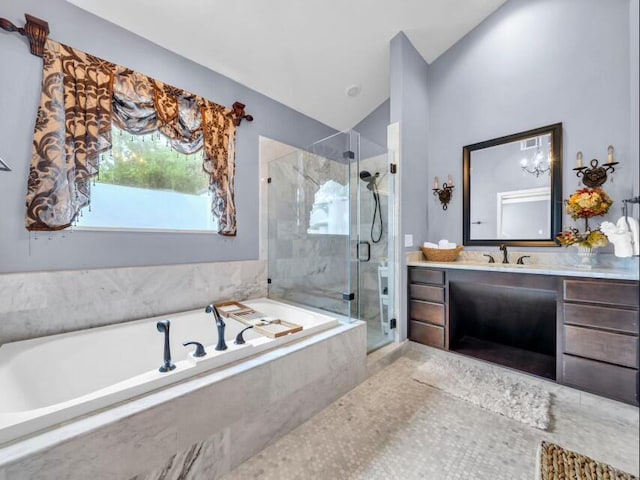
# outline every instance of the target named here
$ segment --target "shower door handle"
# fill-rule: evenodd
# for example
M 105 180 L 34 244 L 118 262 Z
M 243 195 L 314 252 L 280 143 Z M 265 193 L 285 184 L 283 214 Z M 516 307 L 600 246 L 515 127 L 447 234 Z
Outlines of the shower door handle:
M 358 261 L 363 262 L 369 262 L 371 258 L 371 244 L 367 241 L 359 241 L 357 247 L 357 253 Z M 361 249 L 361 245 L 366 245 L 367 249 L 366 250 L 366 258 L 363 259 L 361 256 L 362 251 Z

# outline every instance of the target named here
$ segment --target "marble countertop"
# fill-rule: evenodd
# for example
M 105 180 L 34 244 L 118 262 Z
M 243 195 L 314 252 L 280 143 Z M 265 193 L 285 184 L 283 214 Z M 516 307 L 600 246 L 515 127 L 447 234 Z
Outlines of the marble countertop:
M 639 280 L 639 269 L 623 269 L 614 267 L 600 266 L 594 266 L 589 269 L 566 265 L 545 265 L 539 264 L 525 265 L 494 263 L 494 264 L 470 261 L 439 262 L 435 262 L 423 260 L 408 260 L 407 265 L 412 266 L 469 270 L 476 270 L 517 273 L 564 276 L 597 278 L 625 280 Z

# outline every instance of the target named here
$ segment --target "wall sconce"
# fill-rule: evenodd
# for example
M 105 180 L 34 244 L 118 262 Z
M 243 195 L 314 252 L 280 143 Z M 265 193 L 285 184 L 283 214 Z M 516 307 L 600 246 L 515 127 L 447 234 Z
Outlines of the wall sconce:
M 607 173 L 614 173 L 615 169 L 614 166 L 619 164 L 619 162 L 614 161 L 614 147 L 610 144 L 607 151 L 607 162 L 600 167 L 597 159 L 591 159 L 589 167 L 583 166 L 583 155 L 581 151 L 577 152 L 577 167 L 573 169 L 575 171 L 578 178 L 582 177 L 582 183 L 586 186 L 592 188 L 596 188 L 604 184 L 607 180 Z
M 442 210 L 447 210 L 448 206 L 452 196 L 452 191 L 454 187 L 453 182 L 452 176 L 448 174 L 448 181 L 442 184 L 442 188 L 439 188 L 439 182 L 438 177 L 434 177 L 434 183 L 433 194 L 437 195 L 442 205 Z

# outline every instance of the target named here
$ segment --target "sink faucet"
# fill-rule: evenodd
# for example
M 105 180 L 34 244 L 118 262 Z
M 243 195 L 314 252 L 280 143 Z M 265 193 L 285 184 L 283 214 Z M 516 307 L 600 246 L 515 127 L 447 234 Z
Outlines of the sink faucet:
M 205 308 L 205 313 L 212 313 L 214 316 L 216 324 L 218 335 L 218 341 L 215 350 L 218 351 L 226 350 L 227 346 L 225 342 L 225 329 L 226 325 L 219 313 L 216 307 L 212 303 Z
M 507 246 L 505 244 L 501 244 L 499 247 L 499 248 L 503 253 L 503 259 L 502 263 L 504 264 L 508 264 L 509 263 L 508 258 Z

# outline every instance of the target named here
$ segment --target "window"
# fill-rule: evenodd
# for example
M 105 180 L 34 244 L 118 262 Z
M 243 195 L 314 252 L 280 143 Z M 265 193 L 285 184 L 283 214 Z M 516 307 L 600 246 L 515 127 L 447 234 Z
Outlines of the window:
M 189 155 L 184 155 L 171 148 L 168 138 L 158 133 L 136 137 L 113 126 L 112 151 L 101 158 L 99 176 L 91 188 L 91 208 L 84 210 L 77 223 L 80 228 L 144 229 L 203 231 L 217 231 L 217 226 L 211 212 L 211 200 L 208 187 L 208 177 L 202 169 L 202 151 Z
M 310 212 L 309 226 L 308 231 L 309 234 L 326 234 L 347 235 L 349 232 L 349 197 L 348 186 L 329 180 L 321 186 L 315 194 L 313 207 Z

